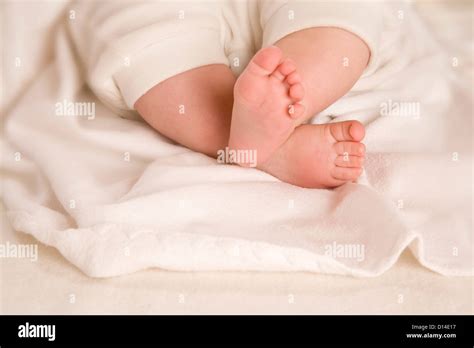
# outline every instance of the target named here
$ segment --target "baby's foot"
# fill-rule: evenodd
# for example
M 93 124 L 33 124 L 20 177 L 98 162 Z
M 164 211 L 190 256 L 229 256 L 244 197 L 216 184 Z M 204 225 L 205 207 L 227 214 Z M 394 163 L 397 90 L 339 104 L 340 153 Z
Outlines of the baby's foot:
M 313 188 L 327 188 L 339 186 L 349 181 L 354 181 L 361 175 L 365 154 L 365 146 L 360 142 L 363 138 L 365 133 L 364 126 L 356 120 L 335 123 L 316 125 L 304 125 L 297 127 L 289 138 L 270 158 L 266 163 L 260 164 L 259 168 L 286 182 L 302 187 Z
M 264 163 L 276 149 L 286 141 L 296 126 L 295 120 L 304 114 L 304 106 L 298 102 L 304 97 L 304 91 L 299 74 L 297 73 L 295 64 L 290 59 L 282 59 L 282 52 L 278 47 L 272 46 L 260 50 L 252 59 L 244 71 L 237 80 L 234 89 L 234 102 L 229 143 L 229 148 L 235 150 L 245 150 L 256 151 L 258 163 Z M 244 166 L 249 165 L 245 163 L 238 163 Z

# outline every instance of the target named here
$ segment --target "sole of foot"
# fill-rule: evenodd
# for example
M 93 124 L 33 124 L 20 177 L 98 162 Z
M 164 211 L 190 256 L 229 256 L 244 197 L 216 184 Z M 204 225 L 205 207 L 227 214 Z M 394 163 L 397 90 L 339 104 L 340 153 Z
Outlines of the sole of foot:
M 282 52 L 277 46 L 270 46 L 257 52 L 236 82 L 234 89 L 234 103 L 229 143 L 229 148 L 236 150 L 247 150 L 256 151 L 258 162 L 263 163 L 287 140 L 295 128 L 296 120 L 303 116 L 305 108 L 300 102 L 304 96 L 304 89 L 301 83 L 301 78 L 293 61 L 282 58 Z M 239 165 L 246 166 L 246 162 Z

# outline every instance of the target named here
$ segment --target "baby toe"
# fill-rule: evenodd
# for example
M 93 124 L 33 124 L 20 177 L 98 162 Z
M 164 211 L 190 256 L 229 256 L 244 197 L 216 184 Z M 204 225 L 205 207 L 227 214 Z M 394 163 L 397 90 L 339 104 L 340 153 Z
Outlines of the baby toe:
M 288 112 L 291 117 L 296 119 L 297 118 L 301 117 L 304 113 L 305 109 L 305 106 L 300 103 L 297 103 L 290 105 L 288 109 Z
M 344 122 L 331 123 L 327 125 L 329 128 L 330 133 L 335 140 L 340 141 L 361 141 L 365 135 L 365 131 L 364 127 L 360 122 L 356 121 L 342 121 Z
M 286 77 L 287 76 L 292 73 L 296 71 L 296 67 L 295 63 L 291 60 L 292 59 L 286 58 L 279 66 L 277 69 L 280 73 Z
M 289 85 L 293 85 L 297 83 L 301 83 L 302 81 L 301 75 L 296 71 L 287 76 L 286 81 Z
M 332 170 L 331 174 L 335 179 L 345 181 L 352 181 L 357 179 L 362 173 L 362 168 L 347 168 L 335 166 Z
M 356 156 L 352 156 L 347 153 L 342 154 L 344 155 L 338 155 L 335 160 L 335 165 L 340 167 L 347 168 L 361 168 L 363 165 L 364 161 L 364 157 Z
M 270 75 L 274 73 L 274 72 L 280 64 L 282 56 L 282 52 L 281 49 L 275 46 L 271 46 L 269 47 L 263 48 L 255 54 L 248 66 L 251 73 L 262 76 L 266 75 Z
M 304 95 L 305 94 L 303 85 L 301 83 L 297 83 L 292 85 L 291 85 L 289 89 L 289 96 L 294 100 L 298 101 L 303 99 Z
M 284 81 L 287 77 L 289 75 L 295 72 L 296 70 L 296 65 L 291 59 L 287 58 L 283 60 L 283 61 L 275 70 L 272 74 L 272 76 L 276 78 L 280 81 Z
M 343 141 L 339 141 L 341 142 L 337 142 L 333 145 L 335 152 L 339 155 L 344 156 L 344 155 L 364 157 L 365 155 L 365 146 L 363 143 L 357 142 Z
M 349 130 L 350 134 L 355 141 L 360 141 L 364 138 L 365 134 L 365 128 L 362 123 L 361 123 L 358 121 L 352 121 Z

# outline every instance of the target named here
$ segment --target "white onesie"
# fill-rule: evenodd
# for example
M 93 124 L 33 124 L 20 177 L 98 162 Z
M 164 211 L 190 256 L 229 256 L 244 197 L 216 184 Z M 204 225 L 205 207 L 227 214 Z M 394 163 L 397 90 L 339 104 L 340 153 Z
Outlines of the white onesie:
M 163 1 L 102 0 L 98 1 L 79 1 L 72 5 L 76 17 L 68 23 L 80 56 L 86 69 L 88 83 L 100 99 L 120 113 L 133 110 L 136 100 L 158 83 L 175 75 L 197 67 L 213 64 L 226 64 L 238 75 L 244 68 L 249 60 L 258 49 L 272 44 L 292 32 L 313 27 L 329 26 L 343 28 L 356 34 L 366 42 L 371 51 L 368 71 L 376 60 L 381 31 L 382 13 L 381 3 L 356 1 L 276 0 Z

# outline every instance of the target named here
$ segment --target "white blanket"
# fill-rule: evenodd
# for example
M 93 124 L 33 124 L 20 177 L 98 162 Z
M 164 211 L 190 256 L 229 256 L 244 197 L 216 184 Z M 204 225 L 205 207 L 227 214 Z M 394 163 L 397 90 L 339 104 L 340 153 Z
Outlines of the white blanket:
M 472 245 L 472 93 L 466 61 L 469 56 L 458 50 L 444 51 L 425 29 L 415 12 L 407 8 L 399 19 L 403 30 L 392 28 L 385 33 L 387 45 L 385 61 L 374 74 L 361 79 L 351 92 L 316 118 L 314 123 L 357 118 L 366 124 L 368 157 L 364 176 L 358 184 L 347 184 L 334 190 L 312 190 L 291 186 L 257 170 L 217 164 L 215 160 L 173 144 L 142 122 L 119 118 L 100 103 L 87 89 L 65 28 L 60 27 L 55 34 L 55 58 L 8 115 L 2 149 L 3 196 L 13 228 L 32 235 L 41 242 L 56 248 L 70 261 L 91 277 L 108 277 L 153 267 L 175 270 L 257 270 L 306 271 L 374 277 L 391 267 L 405 248 L 410 247 L 421 264 L 444 275 L 471 275 L 473 270 Z M 58 116 L 57 107 L 64 101 L 95 103 L 95 118 Z M 405 115 L 396 111 L 399 106 L 415 107 Z M 10 41 L 15 35 L 6 33 Z

